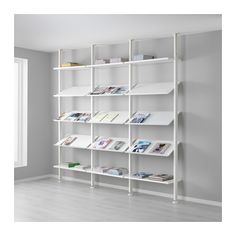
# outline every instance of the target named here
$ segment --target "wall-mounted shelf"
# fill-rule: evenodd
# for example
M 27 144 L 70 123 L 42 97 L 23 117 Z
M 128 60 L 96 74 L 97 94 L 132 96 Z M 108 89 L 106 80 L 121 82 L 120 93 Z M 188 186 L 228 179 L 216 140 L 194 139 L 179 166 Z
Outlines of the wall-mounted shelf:
M 76 171 L 90 174 L 91 187 L 95 186 L 95 175 L 98 175 L 128 180 L 128 191 L 131 195 L 133 191 L 132 181 L 137 181 L 162 184 L 165 185 L 173 185 L 173 199 L 175 203 L 178 198 L 178 115 L 178 91 L 177 64 L 179 59 L 177 56 L 177 34 L 173 34 L 173 56 L 137 61 L 132 61 L 135 40 L 129 40 L 128 47 L 128 56 L 129 61 L 124 62 L 100 64 L 94 64 L 96 56 L 95 51 L 96 45 L 91 45 L 90 55 L 91 57 L 91 64 L 87 65 L 67 67 L 60 67 L 62 64 L 62 54 L 63 50 L 58 50 L 58 67 L 54 68 L 58 75 L 58 90 L 56 95 L 53 96 L 57 98 L 58 104 L 58 117 L 60 116 L 61 110 L 61 98 L 66 97 L 85 97 L 90 100 L 90 109 L 91 119 L 86 122 L 54 119 L 58 126 L 58 141 L 55 145 L 58 149 L 58 163 L 54 166 L 58 171 L 58 178 L 61 179 L 61 170 Z M 138 156 L 143 156 L 143 160 L 149 156 L 158 161 L 159 157 L 172 157 L 173 165 L 173 179 L 166 181 L 157 181 L 150 178 L 138 178 L 132 171 L 132 164 Z M 128 87 L 123 94 L 115 94 L 114 90 L 109 94 L 112 89 L 103 91 L 104 94 L 95 95 L 94 93 L 98 93 L 95 89 L 96 82 L 95 77 L 101 72 L 95 73 L 97 68 L 114 68 L 127 68 L 128 83 L 126 82 Z M 114 175 L 96 171 L 95 166 L 95 155 L 98 151 L 101 152 L 121 153 L 128 158 L 127 164 L 128 174 L 124 175 Z M 154 130 L 158 126 L 167 126 L 173 123 L 173 137 L 170 141 L 162 140 L 151 140 L 147 139 L 151 144 L 143 151 L 137 152 L 137 146 L 132 146 L 138 141 L 137 137 L 133 137 L 133 131 L 140 131 L 134 127 L 141 126 L 143 131 L 146 126 L 152 126 Z M 133 104 L 133 100 L 137 99 L 135 96 L 165 95 L 173 95 L 173 110 L 161 111 L 134 111 Z M 169 70 L 173 71 L 173 77 L 167 80 L 159 79 L 160 82 L 146 83 L 134 84 L 134 71 L 140 72 L 132 69 L 137 66 L 148 65 L 152 66 L 165 64 L 169 62 L 170 66 L 164 66 L 164 70 Z M 90 152 L 89 169 L 82 169 L 77 167 L 71 168 L 63 165 L 61 154 L 61 148 L 72 148 L 83 149 Z M 122 136 L 127 138 L 109 138 L 113 140 L 105 148 L 99 148 L 103 145 L 94 145 L 101 137 L 95 134 L 96 125 L 124 125 L 127 129 L 127 133 Z M 122 102 L 127 101 L 128 111 L 114 111 L 110 110 L 107 118 L 97 119 L 96 117 L 103 114 L 105 111 L 97 111 L 95 102 L 98 97 L 117 97 L 117 99 L 110 99 L 113 101 L 119 99 L 119 97 L 127 97 L 127 99 L 123 99 Z M 63 71 L 76 71 L 78 70 L 86 70 L 90 71 L 90 82 L 89 86 L 79 86 L 62 89 L 61 77 Z M 61 123 L 85 124 L 90 126 L 90 135 L 80 135 L 76 134 L 70 135 L 61 139 Z M 151 113 L 142 123 L 131 123 L 132 117 L 135 113 Z M 69 145 L 63 144 L 65 140 L 68 140 L 68 136 L 78 138 Z M 116 142 L 126 143 L 119 149 L 112 149 Z M 159 152 L 164 145 L 166 148 L 165 152 Z M 108 118 L 113 116 L 116 112 L 119 114 L 110 120 Z M 125 74 L 126 70 L 117 70 Z M 156 96 L 151 96 L 150 99 L 156 99 Z M 150 67 L 140 67 L 146 70 Z M 147 55 L 142 58 L 150 58 Z M 112 70 L 108 73 L 112 73 L 116 70 Z M 152 100 L 153 103 L 158 101 Z M 98 99 L 98 103 L 102 101 Z M 152 151 L 156 148 L 155 152 Z
M 69 67 L 56 67 L 52 69 L 57 70 L 61 70 L 59 71 L 68 70 L 79 70 L 95 68 L 118 67 L 132 65 L 145 64 L 149 64 L 168 63 L 172 63 L 173 61 L 173 59 L 171 58 L 166 57 L 162 58 L 157 58 L 145 60 L 131 61 L 115 63 L 98 64 L 90 65 L 73 66 Z

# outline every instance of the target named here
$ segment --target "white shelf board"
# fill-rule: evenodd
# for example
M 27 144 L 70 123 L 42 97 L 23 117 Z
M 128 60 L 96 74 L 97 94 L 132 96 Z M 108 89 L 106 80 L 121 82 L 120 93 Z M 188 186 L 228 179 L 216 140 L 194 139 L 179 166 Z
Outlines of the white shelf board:
M 89 120 L 88 122 L 79 121 L 75 121 L 63 120 L 59 120 L 55 119 L 52 121 L 60 123 L 78 123 L 85 124 L 89 124 Z
M 152 64 L 157 63 L 155 64 L 162 63 L 169 63 L 173 62 L 173 60 L 172 58 L 164 57 L 162 58 L 157 58 L 144 60 L 132 61 L 123 62 L 113 63 L 98 64 L 90 65 L 73 66 L 69 67 L 54 67 L 53 70 L 59 70 L 63 71 L 70 70 L 80 70 L 94 68 L 98 68 L 115 67 L 119 67 L 126 66 L 130 64 Z
M 88 94 L 91 90 L 90 86 L 81 86 L 79 87 L 73 87 L 63 90 L 58 94 L 54 95 L 54 97 L 74 97 L 87 96 Z
M 89 135 L 70 135 L 62 139 L 55 144 L 55 146 L 58 146 L 70 148 L 74 148 L 87 149 L 91 143 L 91 136 Z M 71 144 L 67 146 L 68 145 L 60 145 L 69 137 L 77 137 L 77 139 L 71 143 Z
M 68 167 L 61 165 L 55 165 L 52 167 L 60 169 L 59 168 L 61 169 L 68 170 L 69 170 L 81 172 L 85 172 L 90 173 L 91 172 L 90 169 L 87 169 L 85 170 L 74 167 Z
M 144 60 L 132 61 L 126 62 L 124 63 L 131 64 L 151 64 L 158 63 L 156 64 L 161 63 L 172 63 L 173 61 L 173 59 L 172 58 L 164 57 L 162 58 L 157 58 Z
M 138 84 L 133 87 L 126 95 L 134 95 L 132 96 L 139 95 L 160 95 L 169 94 L 173 89 L 173 83 L 171 82 L 161 82 L 159 83 L 154 83 Z
M 101 111 L 95 114 L 98 115 L 99 115 L 103 113 L 118 113 L 118 116 L 113 119 L 112 122 L 96 121 L 95 115 L 89 122 L 89 123 L 100 124 L 124 124 L 128 119 L 128 112 L 124 111 L 111 111 L 109 112 Z
M 143 111 L 139 111 L 135 113 L 150 113 L 150 116 L 142 123 L 133 123 L 127 122 L 126 124 L 134 125 L 138 126 L 153 125 L 161 125 L 166 126 L 170 124 L 173 120 L 174 116 L 173 117 L 173 112 L 168 111 L 152 112 Z M 130 120 L 131 121 L 133 118 L 130 119 Z M 134 115 L 135 117 L 135 114 Z
M 173 184 L 173 180 L 163 181 L 157 181 L 151 180 L 147 178 L 143 178 L 143 179 L 131 176 L 130 178 L 128 174 L 126 175 L 114 175 L 106 173 L 95 171 L 90 170 L 92 169 L 87 169 L 85 170 L 74 167 L 68 167 L 61 165 L 55 165 L 52 167 L 59 169 L 61 169 L 66 170 L 79 172 L 99 175 L 104 176 L 119 178 L 124 179 L 128 179 L 138 181 L 148 182 L 162 184 L 166 185 L 171 184 Z
M 53 70 L 58 70 L 65 71 L 70 70 L 68 71 L 73 70 L 78 70 L 89 69 L 92 67 L 89 65 L 80 65 L 82 66 L 77 66 L 63 67 L 54 67 Z
M 166 185 L 171 184 L 173 184 L 173 180 L 161 181 L 157 181 L 146 178 L 139 178 L 132 176 L 133 177 L 129 177 L 129 179 L 137 181 L 148 182 L 162 184 Z
M 115 152 L 124 153 L 128 148 L 128 139 L 126 138 L 109 137 L 104 137 L 100 136 L 102 137 L 98 137 L 94 143 L 90 145 L 89 149 L 91 150 L 102 151 Z M 108 138 L 112 139 L 112 141 L 106 148 L 102 149 L 94 148 L 93 145 L 96 141 L 100 139 L 101 138 Z M 110 147 L 117 141 L 121 141 L 125 142 L 124 146 L 119 150 L 110 150 Z
M 127 153 L 137 155 L 147 155 L 151 156 L 166 157 L 170 156 L 173 151 L 173 143 L 169 141 L 157 140 L 141 139 L 136 139 L 132 144 L 130 148 L 125 152 Z M 149 147 L 142 153 L 137 152 L 133 152 L 131 151 L 133 147 L 134 143 L 138 142 L 136 141 L 140 141 L 143 140 L 150 141 L 151 143 Z M 165 154 L 161 154 L 151 153 L 151 152 L 157 143 L 168 143 L 172 145 L 166 150 Z

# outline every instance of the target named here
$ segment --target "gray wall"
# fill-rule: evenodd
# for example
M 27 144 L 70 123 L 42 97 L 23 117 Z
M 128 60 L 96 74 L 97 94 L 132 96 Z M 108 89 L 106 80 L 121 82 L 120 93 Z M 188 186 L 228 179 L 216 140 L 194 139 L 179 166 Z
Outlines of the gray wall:
M 50 144 L 52 138 L 51 131 L 52 123 L 50 119 L 50 68 L 50 54 L 42 52 L 30 50 L 19 48 L 15 48 L 15 57 L 25 58 L 28 59 L 28 160 L 27 158 L 28 165 L 25 167 L 14 168 L 14 172 L 15 180 L 19 179 L 32 177 L 42 175 L 49 174 L 51 169 L 51 154 L 52 148 Z
M 221 31 L 211 32 L 185 36 L 181 37 L 181 54 L 184 59 L 179 68 L 181 84 L 179 89 L 180 97 L 179 101 L 182 113 L 179 119 L 181 142 L 179 153 L 180 176 L 184 180 L 180 185 L 179 193 L 189 197 L 200 198 L 208 200 L 221 201 L 222 180 L 221 143 Z M 57 140 L 57 125 L 50 121 L 57 116 L 57 99 L 52 97 L 57 91 L 57 73 L 51 69 L 57 65 L 57 58 L 56 53 L 51 53 L 49 62 L 49 54 L 19 49 L 15 49 L 16 56 L 29 58 L 29 79 L 29 167 L 16 169 L 14 175 L 18 178 L 58 172 L 51 167 L 57 163 L 57 150 L 53 145 Z M 164 64 L 162 65 L 151 65 L 134 67 L 134 82 L 173 81 L 171 65 Z M 172 173 L 172 156 L 168 158 L 156 158 L 145 156 L 133 157 L 133 171 L 143 170 L 156 172 L 160 171 Z M 134 110 L 143 110 L 152 111 L 173 109 L 173 94 L 165 96 L 157 96 L 137 97 L 134 101 Z M 171 39 L 166 39 L 136 43 L 134 49 L 135 53 L 141 52 L 158 56 L 171 56 L 173 51 Z M 96 69 L 96 84 L 123 84 L 128 82 L 128 68 L 114 68 L 112 69 Z M 164 139 L 172 139 L 172 124 L 168 127 L 133 127 L 133 137 Z M 90 85 L 90 71 L 62 72 L 62 87 L 66 88 L 75 85 Z M 95 159 L 97 165 L 129 166 L 126 154 L 97 152 Z M 118 97 L 108 98 L 102 98 L 96 99 L 96 110 L 128 110 L 127 98 Z M 96 57 L 128 56 L 128 44 L 96 48 Z M 90 109 L 90 98 L 62 98 L 62 110 L 68 111 L 73 109 L 84 110 Z M 128 133 L 127 127 L 122 126 L 96 125 L 95 134 L 122 137 L 127 137 Z M 88 165 L 90 159 L 90 152 L 85 150 L 71 150 L 67 149 L 62 151 L 62 160 L 67 161 L 77 160 Z M 90 54 L 88 48 L 72 52 L 68 51 L 64 56 L 64 61 L 77 60 L 85 64 L 90 64 Z M 62 124 L 62 136 L 71 133 L 90 134 L 90 126 L 86 124 Z M 164 186 L 156 184 L 135 182 L 135 186 L 143 189 L 167 193 L 172 193 L 172 186 Z M 100 182 L 127 186 L 127 181 L 114 178 L 96 177 Z M 80 173 L 63 172 L 63 174 L 89 180 L 89 175 Z

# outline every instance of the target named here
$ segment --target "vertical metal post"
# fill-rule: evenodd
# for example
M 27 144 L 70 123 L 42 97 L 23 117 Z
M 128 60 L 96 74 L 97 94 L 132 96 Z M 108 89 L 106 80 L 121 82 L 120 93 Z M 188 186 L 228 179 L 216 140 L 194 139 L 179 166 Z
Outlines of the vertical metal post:
M 91 93 L 94 89 L 94 69 L 95 68 L 91 67 L 91 79 L 90 83 L 91 87 Z M 91 113 L 91 120 L 94 115 L 94 98 L 92 95 L 90 98 L 91 105 L 90 103 Z M 91 155 L 90 159 L 91 165 L 91 170 L 93 170 L 94 166 L 94 152 L 95 151 L 91 150 Z M 90 124 L 91 132 L 91 143 L 93 143 L 94 139 L 94 124 L 92 123 Z M 91 45 L 91 65 L 95 64 L 94 63 L 94 45 Z M 91 173 L 91 183 L 90 187 L 93 188 L 94 188 L 94 175 L 95 174 Z
M 177 35 L 175 32 L 174 37 L 174 46 L 173 44 L 174 58 L 173 72 L 174 78 L 174 121 L 173 140 L 174 157 L 173 164 L 173 178 L 174 176 L 173 182 L 174 180 L 173 187 L 173 203 L 177 203 L 178 199 L 178 87 L 177 68 L 178 59 L 177 48 Z
M 130 154 L 128 154 L 128 161 L 129 177 L 131 177 L 132 171 L 132 155 Z M 133 65 L 129 64 L 129 92 L 132 88 L 132 66 Z M 130 123 L 128 126 L 128 138 L 129 146 L 131 146 L 132 140 L 132 131 Z M 129 119 L 131 119 L 132 113 L 132 97 L 129 93 Z M 133 192 L 132 187 L 132 181 L 133 180 L 129 179 L 128 188 L 128 195 L 131 196 L 132 196 Z M 129 40 L 129 61 L 133 60 L 132 59 L 132 40 Z
M 59 165 L 58 172 L 58 181 L 61 181 L 61 171 L 60 167 L 61 161 L 61 149 L 59 145 L 58 148 L 58 167 Z M 58 70 L 58 95 L 61 91 L 61 72 L 62 71 Z M 59 122 L 57 122 L 58 126 L 58 141 L 62 140 L 61 139 L 61 123 Z M 61 57 L 62 51 L 60 48 L 58 51 L 58 67 L 61 67 Z M 61 99 L 59 95 L 58 100 L 58 118 L 61 113 Z

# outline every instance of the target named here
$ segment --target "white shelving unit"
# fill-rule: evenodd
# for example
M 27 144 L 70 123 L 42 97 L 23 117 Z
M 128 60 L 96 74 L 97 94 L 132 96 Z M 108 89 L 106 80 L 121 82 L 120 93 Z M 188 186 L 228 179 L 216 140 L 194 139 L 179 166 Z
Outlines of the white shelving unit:
M 81 122 L 62 120 L 54 120 L 58 126 L 58 141 L 55 145 L 58 149 L 58 163 L 53 167 L 58 169 L 58 179 L 61 180 L 61 170 L 74 171 L 86 173 L 90 174 L 91 178 L 91 188 L 93 188 L 95 184 L 94 176 L 99 175 L 116 178 L 124 179 L 128 180 L 128 194 L 132 196 L 133 190 L 132 182 L 135 181 L 147 182 L 166 185 L 173 184 L 173 203 L 177 203 L 178 197 L 178 146 L 179 142 L 178 137 L 178 87 L 177 66 L 178 62 L 177 49 L 177 34 L 173 34 L 173 58 L 168 58 L 168 57 L 137 61 L 132 61 L 133 45 L 134 40 L 129 40 L 129 61 L 117 63 L 94 65 L 95 57 L 94 53 L 96 45 L 91 45 L 91 64 L 87 65 L 68 67 L 60 67 L 62 50 L 58 50 L 58 67 L 54 68 L 58 74 L 58 90 L 56 95 L 54 95 L 58 100 L 58 117 L 61 112 L 61 99 L 64 97 L 87 97 L 90 101 L 90 106 L 91 120 L 87 122 Z M 173 180 L 165 181 L 156 181 L 145 178 L 143 180 L 132 175 L 132 162 L 134 157 L 138 157 L 138 155 L 145 155 L 159 157 L 167 157 L 173 154 Z M 103 95 L 90 95 L 89 93 L 93 92 L 95 88 L 95 70 L 101 68 L 110 68 L 112 67 L 128 67 L 128 92 L 124 94 L 114 95 L 107 94 Z M 166 141 L 152 140 L 152 145 L 143 153 L 135 153 L 130 151 L 130 148 L 136 139 L 136 137 L 132 137 L 132 128 L 136 126 L 167 126 L 171 124 L 173 122 L 173 140 Z M 130 122 L 134 114 L 137 112 L 139 113 L 143 111 L 133 111 L 133 100 L 135 96 L 166 95 L 173 93 L 173 111 L 144 111 L 151 114 L 143 123 L 132 123 Z M 119 151 L 104 149 L 96 149 L 91 144 L 98 138 L 94 132 L 94 125 L 103 124 L 124 125 L 128 127 L 128 138 L 111 138 L 114 140 L 125 141 L 125 146 Z M 133 84 L 133 72 L 132 68 L 134 65 L 153 64 L 162 64 L 164 63 L 172 63 L 173 67 L 173 82 L 152 83 L 138 84 Z M 104 151 L 124 153 L 128 158 L 128 167 L 129 173 L 126 175 L 118 176 L 100 172 L 94 170 L 94 154 L 98 151 Z M 97 122 L 94 116 L 104 111 L 95 111 L 94 100 L 102 96 L 128 96 L 128 111 L 109 111 L 112 112 L 118 112 L 119 116 L 115 118 L 112 122 Z M 90 152 L 90 168 L 84 170 L 76 167 L 70 168 L 62 165 L 61 156 L 61 148 L 73 148 L 84 149 Z M 76 70 L 90 70 L 90 86 L 73 87 L 62 90 L 61 87 L 61 71 L 74 71 Z M 61 122 L 70 123 L 82 123 L 90 125 L 90 135 L 69 135 L 79 138 L 69 146 L 61 145 L 66 138 L 66 137 L 61 138 Z M 171 144 L 165 155 L 159 155 L 149 152 L 154 146 L 156 142 L 163 142 Z

